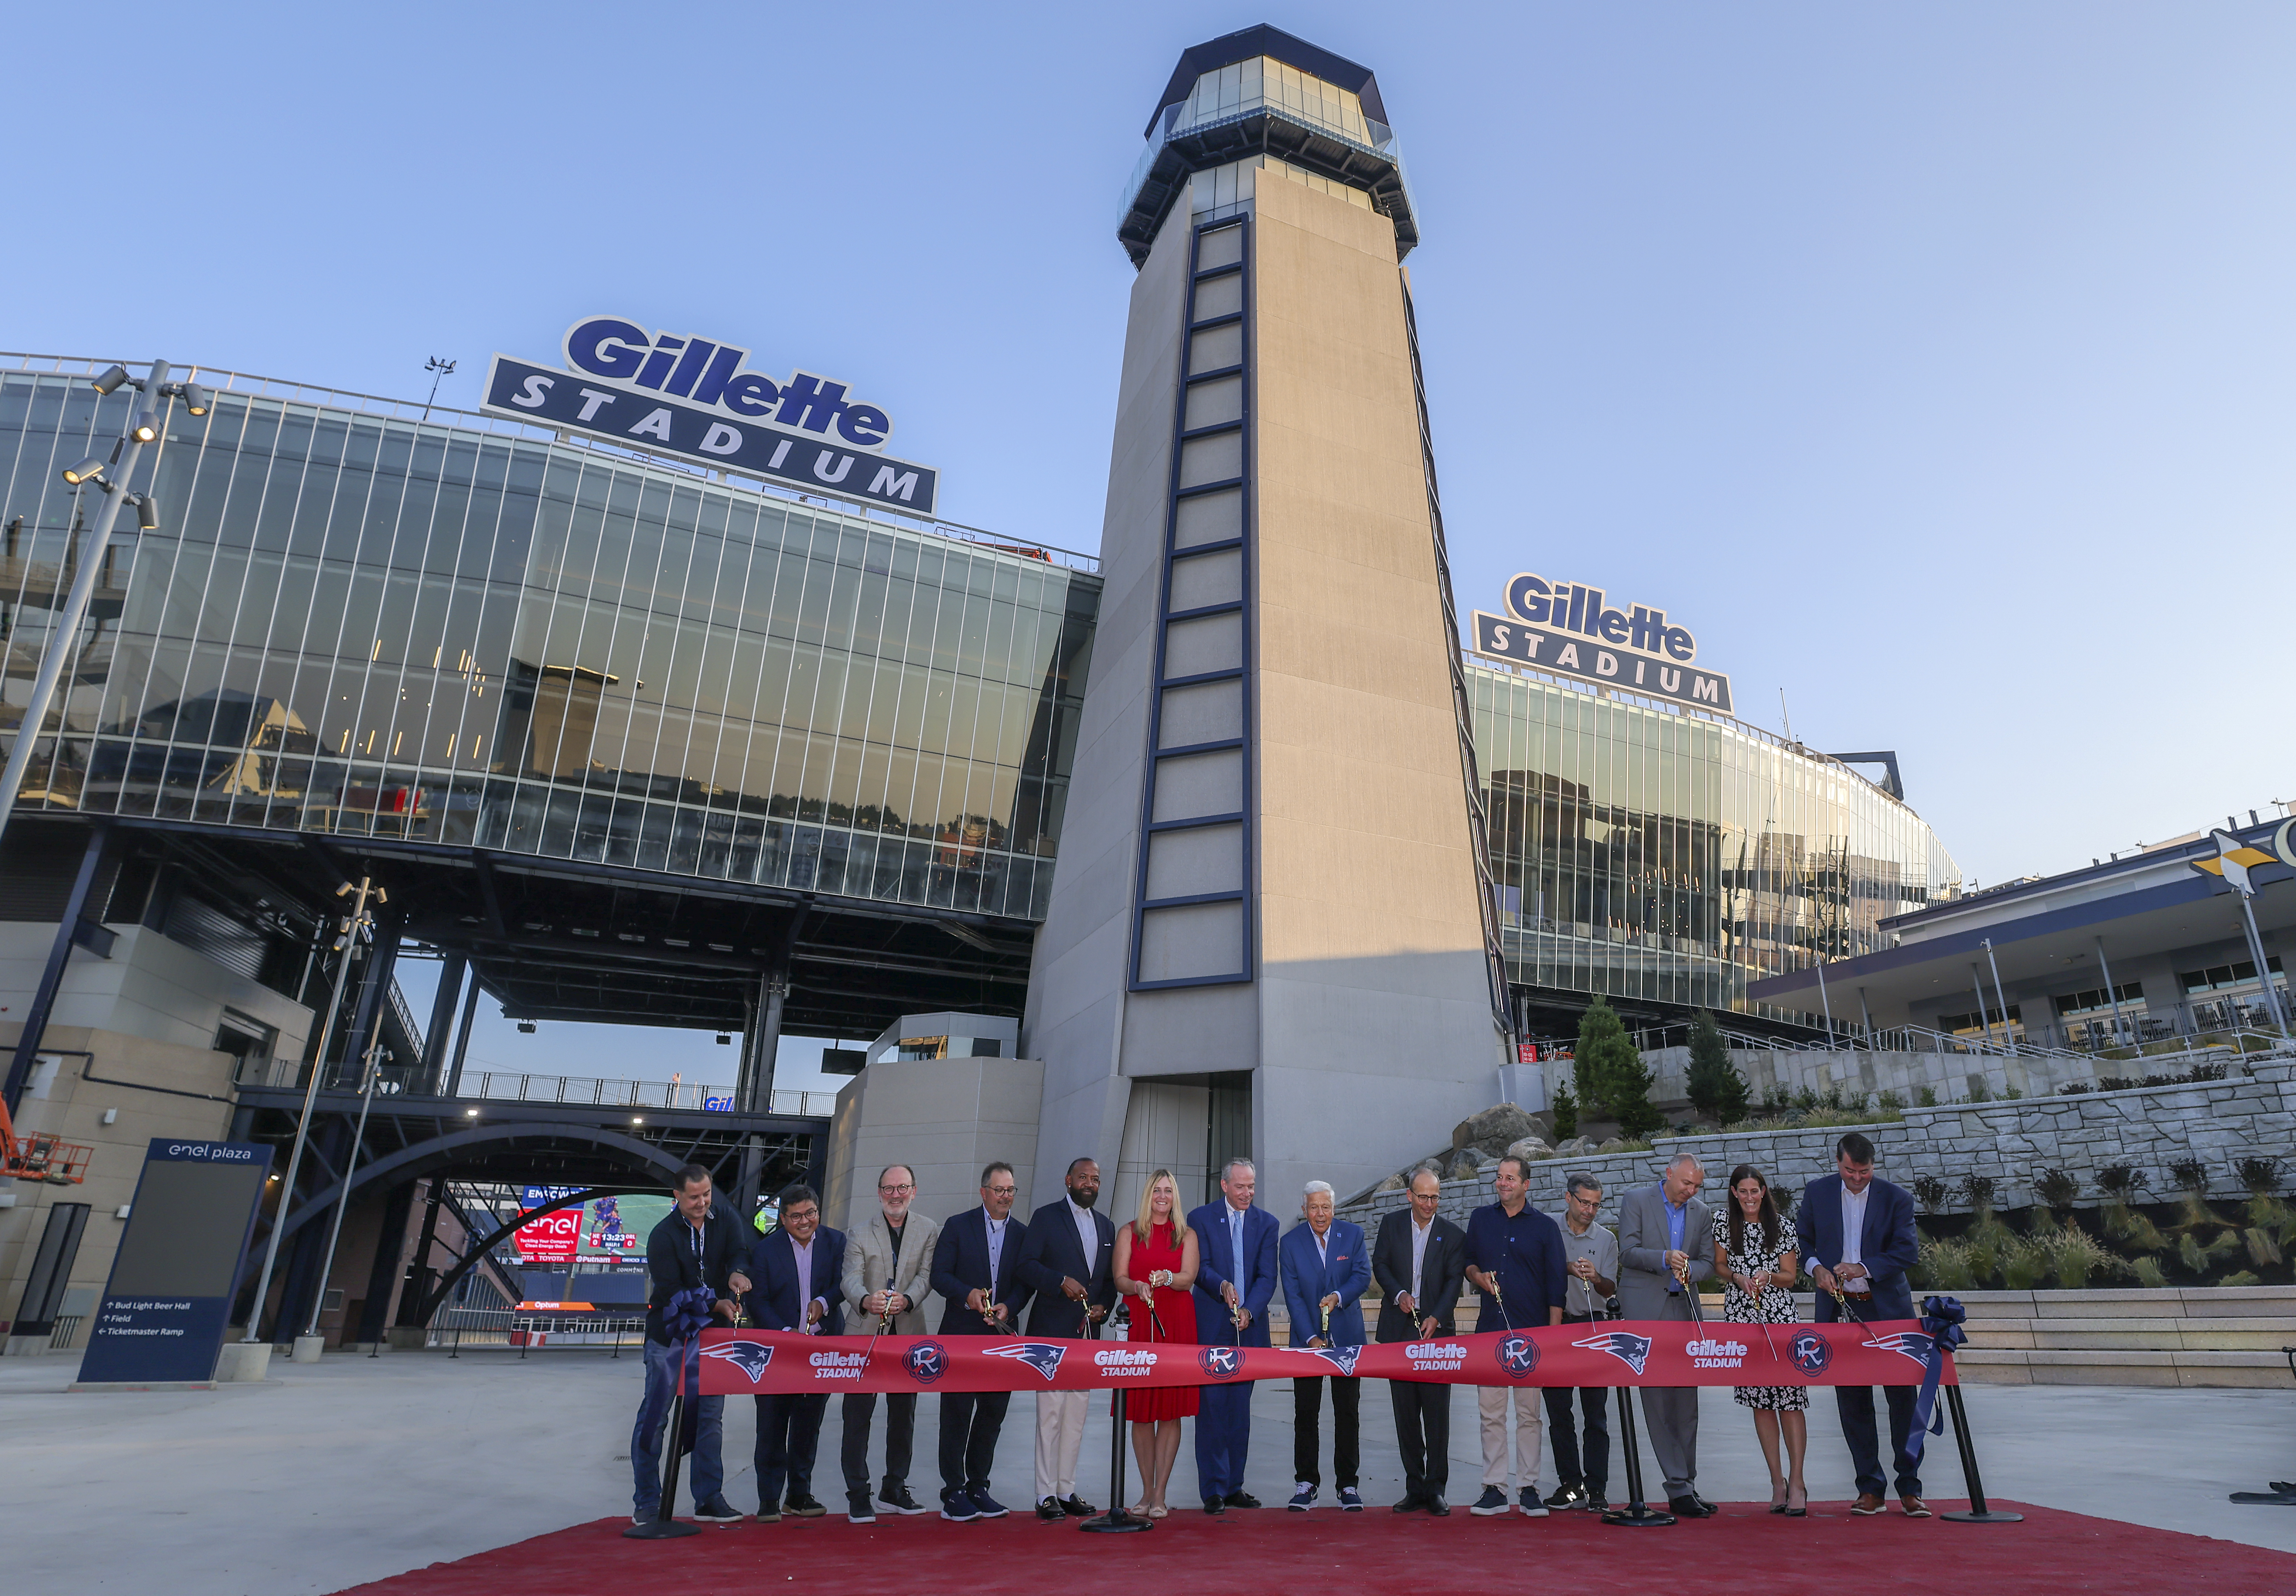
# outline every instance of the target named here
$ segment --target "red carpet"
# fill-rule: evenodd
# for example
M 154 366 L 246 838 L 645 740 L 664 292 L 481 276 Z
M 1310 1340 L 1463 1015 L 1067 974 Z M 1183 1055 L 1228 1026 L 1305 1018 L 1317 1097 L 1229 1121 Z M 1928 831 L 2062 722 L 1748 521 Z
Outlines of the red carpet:
M 357 1588 L 390 1596 L 631 1596 L 631 1592 L 750 1593 L 786 1586 L 813 1590 L 1078 1590 L 1121 1579 L 1207 1596 L 1371 1590 L 1447 1592 L 1477 1587 L 1667 1593 L 1694 1588 L 1759 1589 L 1765 1596 L 1841 1596 L 1847 1592 L 1942 1590 L 1978 1596 L 2065 1596 L 2065 1592 L 2154 1592 L 2172 1587 L 2221 1596 L 2285 1596 L 2296 1588 L 2296 1555 L 1998 1501 L 2028 1515 L 2024 1524 L 1981 1526 L 1847 1515 L 1846 1504 L 1814 1505 L 1808 1519 L 1784 1520 L 1752 1505 L 1727 1505 L 1715 1519 L 1644 1531 L 1610 1527 L 1574 1511 L 1540 1520 L 1391 1514 L 1383 1504 L 1356 1516 L 1322 1509 L 1304 1517 L 1272 1508 L 1212 1518 L 1181 1510 L 1144 1535 L 1096 1535 L 1023 1517 L 958 1526 L 929 1516 L 854 1527 L 839 1516 L 762 1526 L 752 1521 L 679 1540 L 643 1543 L 620 1537 L 627 1518 L 601 1520 Z

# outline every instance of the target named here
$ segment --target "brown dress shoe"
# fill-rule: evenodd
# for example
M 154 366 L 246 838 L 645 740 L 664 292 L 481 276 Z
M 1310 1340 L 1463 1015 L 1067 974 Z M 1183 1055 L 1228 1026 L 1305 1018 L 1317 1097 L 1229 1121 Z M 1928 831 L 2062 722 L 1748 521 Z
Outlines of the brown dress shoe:
M 1849 1510 L 1853 1516 L 1875 1516 L 1883 1512 L 1885 1506 L 1884 1499 L 1876 1493 L 1861 1493 Z
M 1922 1498 L 1911 1494 L 1901 1494 L 1901 1506 L 1905 1515 L 1910 1518 L 1925 1518 L 1932 1516 L 1931 1511 Z

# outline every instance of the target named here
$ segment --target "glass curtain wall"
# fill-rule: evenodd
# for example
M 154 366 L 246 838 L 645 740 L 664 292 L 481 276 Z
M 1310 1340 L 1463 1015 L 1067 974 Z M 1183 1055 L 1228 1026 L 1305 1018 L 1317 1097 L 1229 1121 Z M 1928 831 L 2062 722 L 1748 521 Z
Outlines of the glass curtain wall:
M 1748 725 L 1689 716 L 1628 697 L 1597 697 L 1546 679 L 1477 666 L 1468 670 L 1478 757 L 1488 805 L 1489 839 L 1511 978 L 1526 985 L 1718 1009 L 1742 1008 L 1746 982 L 1818 962 L 1852 957 L 1889 945 L 1881 920 L 1926 906 L 1959 885 L 1959 871 L 1918 815 L 1842 765 L 1800 753 Z
M 100 812 L 438 841 L 992 914 L 1041 918 L 1048 891 L 1101 584 L 1088 572 L 729 487 L 586 447 L 225 391 L 204 419 L 174 407 L 142 474 L 160 504 L 162 530 L 140 536 L 123 514 L 60 711 L 53 711 L 25 799 Z M 62 485 L 57 471 L 119 436 L 133 390 L 100 399 L 83 379 L 15 372 L 1 377 L 0 734 L 15 732 L 97 493 Z

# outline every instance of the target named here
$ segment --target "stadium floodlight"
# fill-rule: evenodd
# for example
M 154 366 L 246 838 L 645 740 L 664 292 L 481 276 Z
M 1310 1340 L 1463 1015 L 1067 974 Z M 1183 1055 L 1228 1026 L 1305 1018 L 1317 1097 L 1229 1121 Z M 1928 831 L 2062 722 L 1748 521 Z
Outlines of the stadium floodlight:
M 107 460 L 102 455 L 90 455 L 73 466 L 64 470 L 61 475 L 67 484 L 77 487 L 88 480 L 99 479 L 108 465 Z
M 200 384 L 186 381 L 176 386 L 178 393 L 184 402 L 188 413 L 193 416 L 204 416 L 211 407 L 212 397 L 209 389 Z
M 146 409 L 136 417 L 130 430 L 130 435 L 137 442 L 151 443 L 159 439 L 161 429 L 160 418 L 156 410 Z
M 154 500 L 147 495 L 135 496 L 139 528 L 145 532 L 157 531 L 160 527 L 158 510 Z
M 92 384 L 98 393 L 108 396 L 120 386 L 129 381 L 129 375 L 124 366 L 115 364 L 92 380 Z

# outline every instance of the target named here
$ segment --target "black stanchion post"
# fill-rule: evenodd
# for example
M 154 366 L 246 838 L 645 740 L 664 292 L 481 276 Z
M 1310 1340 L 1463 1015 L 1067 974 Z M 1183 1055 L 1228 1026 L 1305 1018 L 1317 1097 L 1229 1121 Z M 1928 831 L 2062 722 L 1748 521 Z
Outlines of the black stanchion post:
M 1111 1452 L 1111 1505 L 1105 1512 L 1081 1520 L 1078 1529 L 1094 1533 L 1124 1533 L 1145 1531 L 1154 1527 L 1150 1518 L 1132 1516 L 1125 1508 L 1126 1479 L 1124 1445 L 1127 1424 L 1127 1391 L 1121 1386 L 1115 1389 L 1112 1413 Z M 1092 1322 L 1087 1314 L 1086 1324 L 1087 1340 L 1091 1338 Z
M 685 1398 L 682 1392 L 673 1392 L 661 1432 L 665 1458 L 660 1501 L 654 1518 L 633 1524 L 621 1532 L 625 1538 L 647 1539 L 676 1538 L 701 1534 L 700 1524 L 677 1521 L 673 1516 L 674 1503 L 680 1476 Z
M 1616 1387 L 1620 1420 L 1623 1455 L 1628 1494 L 1628 1507 L 1604 1512 L 1603 1523 L 1628 1527 L 1658 1527 L 1673 1526 L 1677 1521 L 1672 1513 L 1649 1509 L 1644 1499 L 1636 1421 L 1632 1405 L 1633 1387 Z
M 2021 1513 L 1993 1511 L 1988 1509 L 1965 1414 L 1965 1408 L 1958 1385 L 1948 1385 L 1942 1387 L 1952 1422 L 1970 1503 L 1969 1510 L 1947 1512 L 1939 1516 L 1946 1520 L 1970 1523 L 2005 1523 L 2022 1522 Z

